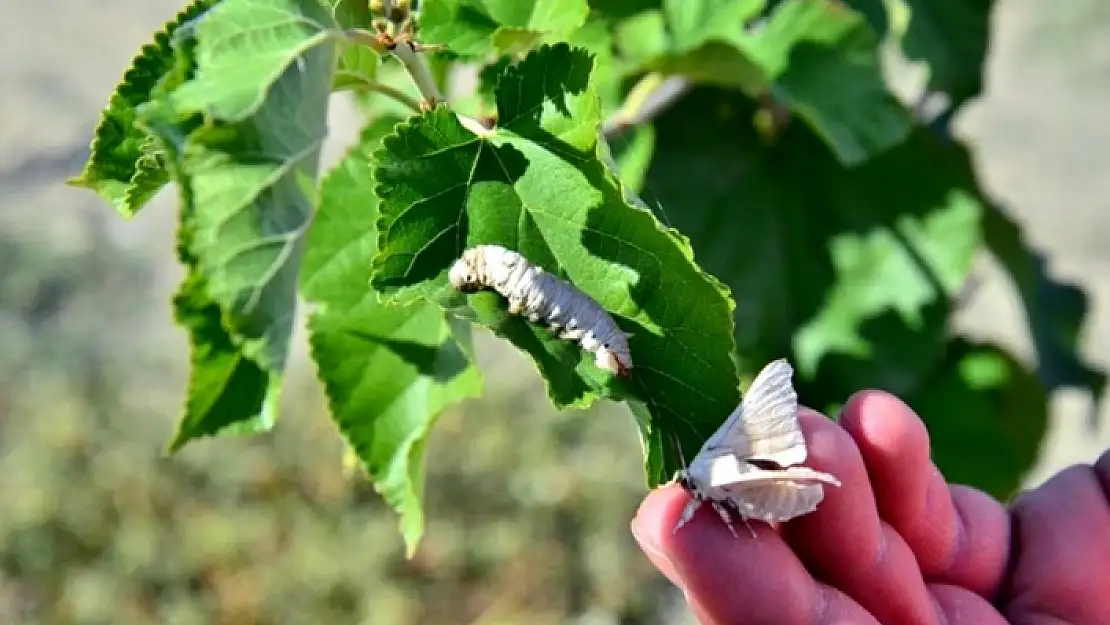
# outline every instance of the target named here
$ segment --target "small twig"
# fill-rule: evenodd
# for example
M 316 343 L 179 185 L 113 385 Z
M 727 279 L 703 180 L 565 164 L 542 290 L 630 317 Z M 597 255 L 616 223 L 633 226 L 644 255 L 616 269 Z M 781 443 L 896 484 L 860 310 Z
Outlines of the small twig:
M 612 138 L 621 134 L 631 127 L 650 121 L 675 102 L 690 89 L 691 83 L 687 78 L 680 76 L 672 76 L 666 77 L 658 73 L 651 73 L 644 76 L 630 91 L 621 107 L 602 124 L 602 133 L 607 138 Z
M 379 34 L 362 29 L 355 28 L 346 30 L 344 34 L 349 41 L 366 46 L 370 48 L 380 55 L 386 55 L 390 53 L 389 46 L 391 42 Z
M 391 54 L 400 61 L 424 98 L 423 106 L 429 109 L 445 101 L 435 82 L 427 63 L 417 53 L 418 47 L 408 41 L 403 40 L 394 42 L 390 50 Z
M 421 103 L 399 89 L 383 83 L 372 81 L 359 74 L 343 74 L 355 80 L 360 84 L 347 86 L 348 89 L 360 89 L 385 95 L 405 105 L 417 113 L 422 112 Z
M 425 46 L 411 41 L 408 34 L 402 33 L 397 38 L 381 29 L 376 33 L 361 29 L 349 29 L 345 34 L 350 41 L 369 47 L 380 55 L 390 54 L 401 63 L 423 97 L 420 110 L 428 110 L 445 101 L 426 62 L 418 53 L 439 48 L 439 46 Z

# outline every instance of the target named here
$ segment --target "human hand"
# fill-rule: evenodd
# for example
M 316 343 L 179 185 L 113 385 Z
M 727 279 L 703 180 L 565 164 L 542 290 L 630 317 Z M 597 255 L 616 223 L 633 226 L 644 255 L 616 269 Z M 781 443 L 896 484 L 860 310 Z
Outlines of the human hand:
M 842 411 L 839 424 L 805 408 L 799 417 L 809 448 L 808 466 L 837 475 L 843 487 L 826 487 L 824 500 L 815 512 L 781 525 L 778 530 L 751 520 L 757 539 L 743 532 L 736 538 L 707 506 L 674 535 L 671 531 L 690 495 L 677 484 L 658 489 L 647 495 L 631 526 L 645 554 L 663 574 L 684 591 L 691 609 L 703 625 L 821 625 L 825 624 L 946 625 L 1110 625 L 1110 451 L 1095 464 L 1069 467 L 1035 490 L 1023 493 L 1009 510 L 979 490 L 947 483 L 930 459 L 928 433 L 917 415 L 898 399 L 884 392 L 864 391 L 852 397 Z

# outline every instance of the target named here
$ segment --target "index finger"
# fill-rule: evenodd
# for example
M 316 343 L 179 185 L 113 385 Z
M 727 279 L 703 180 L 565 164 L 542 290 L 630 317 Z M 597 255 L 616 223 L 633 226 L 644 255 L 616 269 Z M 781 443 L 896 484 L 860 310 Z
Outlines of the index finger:
M 673 528 L 690 497 L 681 486 L 671 485 L 652 491 L 642 504 L 633 523 L 633 532 L 654 563 L 686 592 L 688 600 L 705 625 L 775 624 L 782 625 L 820 625 L 824 623 L 878 624 L 862 608 L 837 590 L 815 581 L 777 533 L 763 523 L 751 522 L 757 538 L 753 539 L 744 529 L 739 528 L 739 537 L 734 537 L 715 513 L 705 505 L 691 521 L 674 534 Z

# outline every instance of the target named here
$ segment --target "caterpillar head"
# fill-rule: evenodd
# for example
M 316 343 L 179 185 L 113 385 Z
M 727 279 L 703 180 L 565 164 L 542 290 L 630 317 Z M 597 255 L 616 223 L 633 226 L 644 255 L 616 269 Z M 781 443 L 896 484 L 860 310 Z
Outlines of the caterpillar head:
M 629 377 L 632 365 L 630 359 L 627 354 L 623 354 L 613 350 L 611 346 L 601 345 L 597 350 L 595 356 L 595 363 L 598 368 L 608 371 L 620 377 Z
M 476 265 L 477 258 L 474 250 L 467 250 L 459 259 L 455 261 L 449 271 L 448 278 L 451 285 L 456 289 L 463 292 L 471 292 L 479 290 L 481 287 L 478 272 Z

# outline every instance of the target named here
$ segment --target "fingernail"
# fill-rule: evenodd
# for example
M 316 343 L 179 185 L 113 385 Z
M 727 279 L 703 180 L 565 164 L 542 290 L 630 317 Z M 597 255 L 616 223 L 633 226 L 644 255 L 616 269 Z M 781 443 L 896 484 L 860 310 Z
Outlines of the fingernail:
M 655 532 L 648 528 L 641 527 L 637 516 L 630 524 L 631 533 L 644 553 L 657 569 L 675 585 L 685 593 L 685 589 L 677 572 L 677 568 L 663 550 L 656 540 Z

